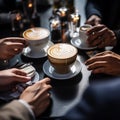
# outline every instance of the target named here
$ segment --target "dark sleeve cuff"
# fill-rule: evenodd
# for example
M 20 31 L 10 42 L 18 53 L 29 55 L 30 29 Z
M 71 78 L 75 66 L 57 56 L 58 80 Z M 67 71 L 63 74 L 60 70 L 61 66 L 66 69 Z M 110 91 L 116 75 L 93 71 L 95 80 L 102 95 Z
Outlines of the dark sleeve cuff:
M 120 30 L 115 30 L 114 32 L 116 36 L 117 40 L 116 46 L 112 49 L 112 51 L 118 54 L 120 54 Z
M 88 1 L 85 7 L 86 18 L 88 19 L 91 15 L 96 15 L 100 17 L 101 18 L 102 18 L 101 11 L 98 9 L 100 8 L 96 6 L 96 4 L 89 2 Z

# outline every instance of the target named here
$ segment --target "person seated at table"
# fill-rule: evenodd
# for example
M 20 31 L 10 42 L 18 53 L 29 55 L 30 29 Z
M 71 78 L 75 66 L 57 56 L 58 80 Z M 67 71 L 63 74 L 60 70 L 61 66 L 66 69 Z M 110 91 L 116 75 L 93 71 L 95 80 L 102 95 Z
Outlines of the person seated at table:
M 100 53 L 99 53 L 92 57 L 86 61 L 85 62 L 85 63 L 87 67 L 87 69 L 93 71 L 91 72 L 95 74 L 99 73 L 102 73 L 110 75 L 120 76 L 120 68 L 119 70 L 120 66 L 120 55 L 117 54 L 111 51 L 105 51 Z
M 16 101 L 16 100 L 10 103 L 9 103 L 0 109 L 0 118 L 3 119 L 11 120 L 13 119 L 30 120 L 34 118 L 30 116 L 33 115 L 33 112 L 31 115 L 31 109 L 34 113 L 36 117 L 37 116 L 44 112 L 47 107 L 49 104 L 49 99 L 50 97 L 48 91 L 51 87 L 49 84 L 50 80 L 49 78 L 45 78 L 45 79 L 26 89 L 25 90 L 20 97 L 20 101 Z M 23 38 L 15 37 L 7 37 L 9 38 L 4 38 L 0 40 L 0 60 L 6 60 L 10 59 L 22 51 L 22 50 L 26 45 L 26 43 L 24 39 Z M 31 78 L 26 76 L 26 73 L 16 68 L 10 68 L 12 69 L 1 70 L 0 73 L 0 86 L 1 90 L 7 89 L 5 87 L 9 88 L 8 86 L 15 82 L 26 82 L 30 80 L 31 80 Z M 26 108 L 24 107 L 28 107 L 28 111 Z M 28 103 L 29 105 L 26 104 Z M 15 107 L 10 107 L 13 106 Z M 21 100 L 22 99 L 24 100 Z
M 98 46 L 98 48 L 103 48 L 110 45 L 115 47 L 115 51 L 113 52 L 117 52 L 118 50 L 118 48 L 116 50 L 115 43 L 118 47 L 120 33 L 120 16 L 118 11 L 120 10 L 119 4 L 120 2 L 119 0 L 111 1 L 113 0 L 105 0 L 107 1 L 101 0 L 87 0 L 87 2 L 85 8 L 86 17 L 87 19 L 85 23 L 87 24 L 91 24 L 96 32 L 92 32 L 96 34 L 93 35 L 94 37 L 90 37 L 88 41 L 88 44 L 91 46 Z M 98 27 L 96 26 L 100 24 L 106 25 L 104 27 L 102 26 L 103 27 L 98 26 Z M 112 38 L 109 42 L 109 38 L 112 37 Z M 90 35 L 92 36 L 92 34 Z
M 19 37 L 10 37 L 6 38 L 0 39 L 0 60 L 2 65 L 2 61 L 11 59 L 13 57 L 21 52 L 26 45 L 26 43 L 24 39 Z M 27 77 L 27 73 L 24 72 L 16 68 L 10 68 L 12 69 L 2 70 L 0 72 L 0 79 L 1 79 L 0 83 L 0 87 L 1 89 L 6 87 L 7 89 L 8 87 L 8 86 L 15 82 L 26 82 L 31 80 L 31 77 Z
M 93 26 L 98 24 L 102 24 L 106 25 L 109 29 L 113 30 L 118 29 L 120 28 L 120 13 L 119 15 L 120 8 L 119 3 L 120 5 L 120 1 L 118 0 L 112 1 L 114 0 L 104 0 L 106 1 L 102 0 L 87 0 L 86 7 L 85 5 L 85 9 L 86 19 L 87 17 L 86 23 L 89 24 L 93 25 Z
M 50 84 L 50 80 L 49 78 L 45 78 L 28 87 L 24 90 L 20 96 L 21 97 L 17 100 L 14 100 L 8 103 L 7 103 L 1 107 L 0 108 L 0 119 L 3 120 L 19 120 L 17 119 L 22 120 L 34 120 L 36 119 L 34 118 L 39 116 L 46 110 L 50 103 L 50 95 L 49 90 L 52 88 Z
M 104 48 L 108 46 L 110 46 L 114 48 L 111 50 L 117 53 L 120 53 L 120 46 L 119 48 L 120 42 L 120 29 L 119 29 L 115 31 L 109 29 L 109 28 L 102 24 L 101 24 L 94 26 L 89 30 L 87 32 L 88 37 L 87 42 L 90 46 L 97 46 L 99 48 Z
M 80 99 L 79 99 L 78 103 L 71 108 L 64 116 L 56 120 L 119 120 L 120 118 L 120 94 L 119 96 L 120 88 L 120 78 L 118 77 L 116 77 L 106 81 L 101 81 L 90 84 L 87 87 L 83 94 L 82 98 Z M 86 61 L 85 63 L 87 66 L 89 70 L 91 70 L 93 74 L 102 73 L 110 75 L 119 76 L 120 76 L 120 55 L 117 54 L 111 51 L 106 51 L 99 53 L 94 56 Z
M 94 83 L 88 86 L 86 90 L 85 90 L 83 94 L 82 99 L 80 99 L 78 103 L 65 114 L 65 116 L 56 120 L 119 120 L 120 118 L 120 84 L 120 79 L 118 78 L 119 79 L 114 79 L 110 81 L 107 81 Z

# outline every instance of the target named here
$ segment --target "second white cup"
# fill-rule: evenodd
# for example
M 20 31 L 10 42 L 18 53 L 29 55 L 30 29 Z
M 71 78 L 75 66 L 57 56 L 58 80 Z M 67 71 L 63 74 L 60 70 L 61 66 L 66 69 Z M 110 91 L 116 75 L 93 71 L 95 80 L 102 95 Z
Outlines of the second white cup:
M 47 45 L 49 40 L 50 33 L 48 29 L 43 28 L 39 27 L 34 27 L 36 28 L 31 28 L 26 30 L 26 31 L 23 32 L 23 37 L 26 39 L 29 46 L 31 50 L 31 54 L 37 54 L 41 52 Z
M 81 26 L 79 30 L 79 36 L 82 43 L 82 44 L 86 44 L 86 41 L 88 37 L 86 33 L 92 26 L 88 24 L 84 24 L 86 25 Z

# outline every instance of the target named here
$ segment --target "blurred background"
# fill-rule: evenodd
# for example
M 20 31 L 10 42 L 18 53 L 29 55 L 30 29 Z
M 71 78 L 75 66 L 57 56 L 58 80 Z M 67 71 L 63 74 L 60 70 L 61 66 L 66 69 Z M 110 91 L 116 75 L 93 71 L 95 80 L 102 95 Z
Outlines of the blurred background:
M 50 23 L 49 19 L 53 16 L 53 12 L 56 8 L 54 7 L 58 7 L 57 9 L 61 8 L 62 7 L 67 7 L 67 9 L 71 9 L 72 4 L 75 8 L 74 10 L 78 12 L 80 16 L 80 25 L 84 24 L 85 19 L 84 8 L 86 1 L 87 0 L 0 0 L 0 38 L 12 36 L 21 36 L 23 31 L 28 28 L 33 27 L 44 27 L 50 29 Z M 60 6 L 56 6 L 54 5 L 58 5 L 59 2 L 60 4 Z M 54 3 L 57 2 L 57 4 Z M 70 5 L 67 5 L 68 4 Z

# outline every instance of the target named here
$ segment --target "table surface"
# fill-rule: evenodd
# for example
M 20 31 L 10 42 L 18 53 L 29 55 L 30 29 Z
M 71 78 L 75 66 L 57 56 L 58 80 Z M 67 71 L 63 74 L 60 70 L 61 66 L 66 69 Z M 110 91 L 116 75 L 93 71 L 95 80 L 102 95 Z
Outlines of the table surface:
M 80 73 L 76 76 L 73 78 L 66 80 L 58 80 L 52 79 L 52 83 L 51 83 L 53 88 L 52 88 L 51 92 L 51 96 L 52 102 L 51 100 L 51 105 L 48 110 L 47 110 L 43 116 L 46 117 L 58 117 L 63 115 L 75 104 L 79 101 L 83 92 L 85 88 L 88 83 L 88 78 L 90 74 L 91 73 L 87 70 L 85 65 L 84 64 L 85 59 L 87 59 L 87 55 L 86 58 L 83 52 L 79 51 L 79 54 L 82 68 Z M 49 24 L 48 20 L 51 15 L 52 11 L 52 8 L 48 8 L 45 12 L 40 13 L 41 19 L 41 27 L 44 27 L 49 29 Z M 41 77 L 43 77 L 47 76 L 43 73 L 42 66 L 45 60 L 46 62 L 47 58 L 44 58 L 39 60 L 41 61 L 39 62 L 38 63 L 39 59 L 37 61 L 38 62 L 35 67 L 38 68 L 38 73 L 40 73 Z M 75 6 L 77 6 L 79 1 L 77 0 L 75 2 Z M 84 15 L 82 15 L 82 18 L 81 23 L 83 23 L 84 17 Z M 82 8 L 79 8 L 79 12 L 84 7 L 81 5 Z M 23 59 L 21 60 L 25 59 L 23 55 L 22 57 Z M 85 3 L 81 1 L 82 5 L 83 4 Z M 36 61 L 34 62 L 35 64 L 36 62 Z M 80 6 L 80 3 L 79 4 Z
M 51 104 L 47 110 L 47 111 L 41 116 L 45 118 L 54 117 L 58 117 L 62 116 L 75 104 L 79 101 L 80 101 L 81 97 L 83 93 L 83 92 L 88 84 L 96 81 L 96 82 L 102 80 L 111 79 L 109 78 L 113 79 L 114 77 L 103 75 L 105 74 L 93 75 L 92 75 L 90 71 L 88 71 L 84 63 L 85 60 L 89 58 L 88 57 L 85 51 L 78 50 L 78 55 L 80 60 L 81 66 L 81 70 L 79 74 L 74 77 L 70 79 L 64 80 L 58 80 L 52 79 L 52 81 L 51 83 L 53 87 L 51 91 Z M 43 64 L 47 59 L 47 57 L 45 57 L 41 59 L 36 59 L 28 58 L 22 54 L 18 54 L 13 60 L 18 59 L 22 62 L 26 63 L 31 62 L 33 63 L 33 65 L 36 69 L 39 74 L 40 78 L 41 79 L 42 79 L 46 76 L 43 71 Z M 44 27 L 49 29 L 49 24 L 48 20 L 51 15 L 52 11 L 52 9 L 50 6 L 49 8 L 45 10 L 46 11 L 40 13 L 41 23 L 41 27 Z M 79 6 L 80 4 L 83 9 L 83 0 L 81 0 L 81 4 L 79 0 L 76 0 L 76 4 L 78 8 L 78 4 Z M 85 17 L 84 14 L 82 14 L 83 18 L 82 21 L 82 25 Z M 0 37 L 4 37 L 4 34 L 3 36 Z M 82 11 L 83 13 L 83 10 Z

